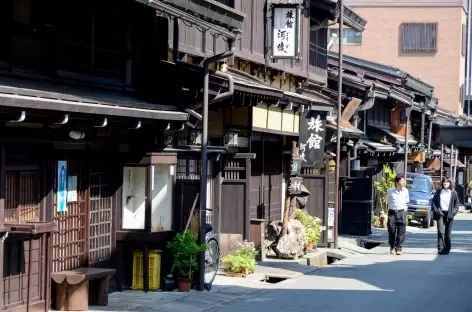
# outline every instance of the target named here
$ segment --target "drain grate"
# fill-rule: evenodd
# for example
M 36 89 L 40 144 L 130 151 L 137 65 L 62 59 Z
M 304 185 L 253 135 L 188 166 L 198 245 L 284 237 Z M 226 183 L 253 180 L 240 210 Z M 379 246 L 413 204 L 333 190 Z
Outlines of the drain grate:
M 288 279 L 288 278 L 279 277 L 267 276 L 261 281 L 264 282 L 272 284 L 275 284 L 279 283 Z

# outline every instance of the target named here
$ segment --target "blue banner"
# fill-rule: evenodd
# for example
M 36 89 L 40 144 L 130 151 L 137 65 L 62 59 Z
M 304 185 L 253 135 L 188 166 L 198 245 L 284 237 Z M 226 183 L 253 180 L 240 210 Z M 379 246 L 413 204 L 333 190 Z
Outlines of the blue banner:
M 67 161 L 58 161 L 57 180 L 57 212 L 66 212 L 67 210 Z

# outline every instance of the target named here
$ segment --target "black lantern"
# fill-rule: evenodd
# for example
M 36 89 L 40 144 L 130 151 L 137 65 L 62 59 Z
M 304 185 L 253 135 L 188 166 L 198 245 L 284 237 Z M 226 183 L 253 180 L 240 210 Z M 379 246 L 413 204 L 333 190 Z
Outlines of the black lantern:
M 171 134 L 166 134 L 164 135 L 163 136 L 163 144 L 166 145 L 173 145 L 173 135 Z
M 231 129 L 227 129 L 225 135 L 225 145 L 230 146 L 238 146 L 238 130 L 233 128 L 229 128 Z

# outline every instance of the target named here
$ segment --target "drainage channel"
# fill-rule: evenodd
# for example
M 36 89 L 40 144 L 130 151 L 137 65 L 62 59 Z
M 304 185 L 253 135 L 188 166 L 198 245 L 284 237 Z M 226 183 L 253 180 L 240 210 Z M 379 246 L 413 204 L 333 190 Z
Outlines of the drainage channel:
M 381 242 L 373 241 L 367 241 L 359 240 L 358 242 L 358 246 L 369 250 L 379 246 L 384 243 Z
M 268 276 L 266 275 L 264 279 L 261 280 L 261 282 L 264 282 L 272 284 L 276 284 L 286 280 L 290 278 L 277 277 L 273 276 Z

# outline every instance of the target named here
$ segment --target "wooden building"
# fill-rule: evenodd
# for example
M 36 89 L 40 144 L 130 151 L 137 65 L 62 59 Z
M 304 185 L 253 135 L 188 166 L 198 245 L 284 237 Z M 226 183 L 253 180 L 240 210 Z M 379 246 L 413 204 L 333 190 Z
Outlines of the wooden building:
M 2 263 L 3 281 L 0 285 L 0 309 L 11 311 L 48 310 L 51 306 L 51 273 L 83 267 L 105 267 L 119 270 L 111 283 L 113 288 L 121 289 L 130 283 L 132 267 L 128 257 L 131 248 L 141 250 L 164 247 L 166 242 L 181 227 L 183 215 L 175 209 L 176 192 L 183 191 L 176 186 L 176 176 L 180 174 L 179 159 L 186 156 L 181 150 L 169 149 L 165 138 L 180 133 L 190 118 L 182 103 L 194 104 L 202 98 L 203 70 L 185 62 L 168 62 L 169 24 L 175 16 L 189 24 L 200 26 L 223 38 L 236 39 L 240 33 L 244 15 L 209 1 L 201 1 L 201 7 L 182 2 L 153 1 L 150 7 L 133 0 L 107 1 L 82 1 L 81 5 L 71 10 L 66 3 L 55 0 L 7 0 L 0 3 L 0 140 L 0 252 Z M 212 74 L 210 80 L 211 99 L 222 89 L 228 89 L 230 80 Z M 222 18 L 215 25 L 208 17 L 208 11 Z
M 372 183 L 383 175 L 383 165 L 387 164 L 398 172 L 404 172 L 405 153 L 408 153 L 408 172 L 422 172 L 427 152 L 432 147 L 429 135 L 433 120 L 429 117 L 436 112 L 437 101 L 434 97 L 434 87 L 411 76 L 402 70 L 385 65 L 345 55 L 343 67 L 344 71 L 343 80 L 344 106 L 341 117 L 343 125 L 341 173 L 344 177 L 342 183 L 343 187 L 340 211 L 340 228 L 342 233 L 361 235 L 367 235 L 370 231 L 370 214 L 376 204 L 376 193 L 372 191 Z M 338 68 L 338 55 L 330 52 L 328 61 L 329 85 L 332 90 L 337 90 Z M 410 111 L 408 134 L 406 132 L 407 112 Z M 408 135 L 408 148 L 405 147 L 405 135 Z M 359 211 L 365 211 L 364 215 L 359 215 Z M 335 127 L 334 115 L 331 119 Z
M 310 113 L 319 112 L 324 116 L 323 127 L 326 121 L 326 114 L 332 110 L 335 103 L 326 87 L 327 79 L 327 29 L 329 20 L 336 20 L 338 13 L 336 1 L 250 1 L 236 0 L 232 1 L 219 1 L 247 15 L 243 23 L 244 36 L 236 47 L 234 65 L 229 67 L 222 60 L 215 68 L 230 74 L 234 80 L 235 92 L 233 98 L 210 105 L 210 139 L 212 147 L 219 145 L 228 149 L 220 159 L 221 165 L 216 163 L 215 179 L 220 179 L 222 185 L 213 209 L 213 219 L 221 237 L 223 253 L 229 250 L 231 241 L 245 238 L 260 243 L 264 241 L 263 230 L 269 221 L 281 220 L 288 180 L 288 167 L 290 159 L 291 142 L 300 140 L 300 128 Z M 325 175 L 306 167 L 305 177 L 317 180 L 309 187 L 314 199 L 307 209 L 327 222 L 327 209 L 328 199 L 325 193 L 328 183 Z M 184 59 L 192 59 L 195 63 L 203 56 L 200 52 L 204 43 L 198 38 L 193 37 L 195 30 L 181 24 L 189 33 L 190 37 L 180 38 L 180 56 Z M 361 31 L 366 22 L 347 7 L 345 13 L 346 25 Z M 228 147 L 223 139 L 233 132 L 237 132 L 238 140 Z M 324 143 L 319 166 L 324 167 Z M 326 236 L 322 244 L 327 245 Z M 279 42 L 283 36 L 285 42 Z

